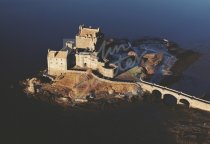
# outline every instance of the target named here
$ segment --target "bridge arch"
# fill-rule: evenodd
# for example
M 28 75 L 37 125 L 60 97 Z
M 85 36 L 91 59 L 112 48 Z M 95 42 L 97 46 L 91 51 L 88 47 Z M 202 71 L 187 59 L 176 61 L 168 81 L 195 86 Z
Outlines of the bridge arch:
M 163 102 L 168 105 L 176 105 L 177 103 L 177 98 L 174 96 L 170 94 L 164 94 L 163 98 Z
M 156 101 L 157 99 L 158 101 L 162 99 L 162 94 L 159 90 L 155 89 L 152 91 L 152 95 Z
M 179 102 L 179 104 L 183 104 L 185 106 L 189 108 L 190 106 L 190 104 L 188 100 L 184 99 L 180 99 Z

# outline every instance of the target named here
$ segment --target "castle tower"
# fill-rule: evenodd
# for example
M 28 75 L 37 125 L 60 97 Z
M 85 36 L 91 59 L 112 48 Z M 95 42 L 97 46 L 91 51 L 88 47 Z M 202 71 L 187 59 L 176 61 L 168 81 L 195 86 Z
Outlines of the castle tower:
M 84 25 L 80 25 L 79 28 L 79 32 L 76 36 L 76 48 L 79 49 L 85 49 L 91 51 L 97 51 L 101 44 L 102 44 L 104 35 L 101 32 L 99 28 L 95 29 L 94 29 L 90 27 L 89 28 L 85 27 L 84 26 Z

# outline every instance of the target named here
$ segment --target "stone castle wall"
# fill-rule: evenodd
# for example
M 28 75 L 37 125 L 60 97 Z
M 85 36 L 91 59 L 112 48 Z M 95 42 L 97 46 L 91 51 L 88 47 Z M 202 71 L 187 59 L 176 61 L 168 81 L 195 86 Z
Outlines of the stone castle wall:
M 114 68 L 106 68 L 102 66 L 99 66 L 98 69 L 99 73 L 106 77 L 110 78 L 114 78 L 115 76 L 116 69 Z
M 75 57 L 76 55 L 76 65 L 80 67 L 85 68 L 87 67 L 92 69 L 95 70 L 98 68 L 98 59 L 95 57 L 88 54 L 87 55 L 83 54 L 84 55 L 80 54 L 76 54 Z
M 76 47 L 79 48 L 89 48 L 91 50 L 95 50 L 95 46 L 97 42 L 97 38 L 87 37 L 76 36 Z
M 115 81 L 102 78 L 101 78 L 98 76 L 92 73 L 92 75 L 94 78 L 103 82 L 114 84 L 118 84 L 121 85 L 119 84 L 126 85 L 130 85 L 139 86 L 139 85 L 133 82 L 121 81 Z M 73 73 L 82 74 L 86 74 L 86 71 L 78 70 L 67 70 L 66 73 Z
M 105 63 L 101 62 L 98 61 L 97 57 L 93 56 L 92 56 L 89 54 L 76 54 L 76 65 L 82 68 L 90 68 L 94 70 L 98 70 L 99 73 L 106 77 L 110 78 L 114 78 L 116 72 L 116 68 L 112 67 L 108 68 L 105 67 Z
M 60 75 L 64 73 L 65 73 L 65 72 L 67 69 L 67 59 L 61 58 L 49 58 L 48 56 L 48 74 L 51 75 Z

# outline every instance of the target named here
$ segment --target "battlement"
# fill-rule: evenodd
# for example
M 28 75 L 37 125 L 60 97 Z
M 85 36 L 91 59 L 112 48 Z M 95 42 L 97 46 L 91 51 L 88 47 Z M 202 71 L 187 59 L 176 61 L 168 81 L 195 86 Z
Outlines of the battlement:
M 95 38 L 99 36 L 100 36 L 100 35 L 101 31 L 100 33 L 100 28 L 96 28 L 96 29 L 89 27 L 85 27 L 84 25 L 80 25 L 79 28 L 79 33 L 77 35 L 81 37 L 88 37 Z

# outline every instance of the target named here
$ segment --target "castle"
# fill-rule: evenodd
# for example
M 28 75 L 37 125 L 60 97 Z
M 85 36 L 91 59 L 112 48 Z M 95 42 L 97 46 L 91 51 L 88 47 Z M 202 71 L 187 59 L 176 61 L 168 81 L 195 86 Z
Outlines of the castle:
M 144 81 L 140 78 L 139 81 L 135 82 L 114 81 L 98 77 L 100 75 L 107 78 L 113 78 L 117 76 L 119 72 L 123 72 L 127 70 L 122 68 L 121 65 L 127 63 L 127 59 L 137 55 L 138 56 L 139 54 L 133 51 L 134 47 L 130 49 L 129 48 L 123 53 L 121 52 L 122 48 L 115 49 L 115 52 L 112 51 L 111 53 L 117 53 L 111 57 L 103 57 L 100 49 L 102 44 L 104 40 L 104 36 L 102 32 L 101 32 L 99 28 L 95 29 L 89 28 L 83 26 L 79 26 L 79 32 L 76 36 L 75 40 L 67 41 L 65 47 L 60 50 L 61 51 L 48 50 L 47 60 L 48 62 L 48 75 L 53 76 L 59 76 L 63 74 L 68 72 L 72 72 L 81 73 L 81 72 L 86 73 L 83 71 L 76 71 L 79 69 L 85 69 L 83 70 L 91 69 L 96 72 L 98 72 L 97 75 L 91 74 L 98 80 L 116 84 L 124 84 L 140 86 L 144 92 L 146 91 L 162 99 L 166 99 L 168 97 L 174 97 L 176 104 L 183 104 L 189 107 L 195 108 L 207 111 L 210 111 L 210 102 L 172 89 L 152 83 Z M 146 55 L 146 52 L 148 52 L 148 47 L 144 52 L 140 51 L 140 58 L 143 57 L 143 59 L 149 57 L 147 63 L 155 63 L 153 64 L 159 63 L 163 56 L 162 54 L 155 55 L 150 53 Z M 172 66 L 174 61 L 174 57 L 169 55 L 167 53 L 163 62 L 168 70 L 167 65 Z M 121 64 L 116 64 L 116 58 L 120 63 Z M 147 66 L 151 67 L 151 64 L 147 64 Z M 122 57 L 120 60 L 119 61 L 119 57 Z M 153 48 L 152 51 L 156 51 Z M 104 48 L 108 51 L 110 51 L 106 49 L 107 47 Z M 31 89 L 31 87 L 28 88 Z
M 95 29 L 90 27 L 85 27 L 84 25 L 80 25 L 82 26 L 79 26 L 79 33 L 76 35 L 75 40 L 69 41 L 67 41 L 65 47 L 60 50 L 61 51 L 48 50 L 47 60 L 48 62 L 48 74 L 54 76 L 58 76 L 68 72 L 69 69 L 73 69 L 76 67 L 82 69 L 87 69 L 89 68 L 96 71 L 101 75 L 108 78 L 114 78 L 118 72 L 118 68 L 119 68 L 116 64 L 111 62 L 108 60 L 103 60 L 101 57 L 100 48 L 102 44 L 104 41 L 104 35 L 101 31 L 99 27 Z

